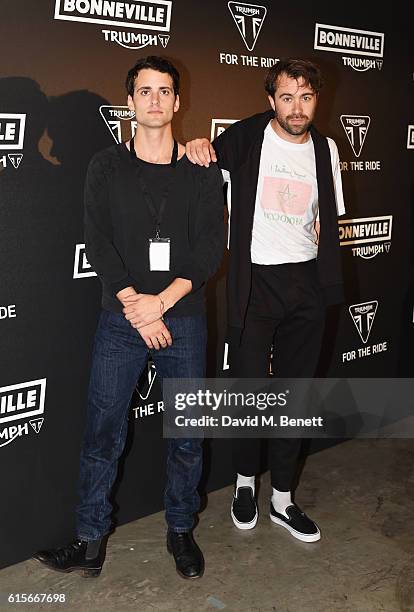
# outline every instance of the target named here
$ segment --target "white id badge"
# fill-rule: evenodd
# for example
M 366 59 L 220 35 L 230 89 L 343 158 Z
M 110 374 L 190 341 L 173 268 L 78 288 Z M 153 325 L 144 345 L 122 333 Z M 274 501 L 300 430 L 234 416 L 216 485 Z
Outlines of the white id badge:
M 170 271 L 170 238 L 149 238 L 149 261 L 150 271 Z

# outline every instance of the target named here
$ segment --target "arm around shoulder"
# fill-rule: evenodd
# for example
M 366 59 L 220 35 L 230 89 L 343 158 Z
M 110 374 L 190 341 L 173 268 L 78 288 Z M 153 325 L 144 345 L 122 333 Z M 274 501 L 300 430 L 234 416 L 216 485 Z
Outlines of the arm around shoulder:
M 185 263 L 182 267 L 177 276 L 191 280 L 193 290 L 197 289 L 209 279 L 217 270 L 222 260 L 224 249 L 224 197 L 222 176 L 218 166 L 214 163 L 207 168 L 195 167 L 194 170 L 197 174 L 196 178 L 198 185 L 198 201 L 194 213 L 193 225 L 190 240 L 192 255 L 192 260 Z

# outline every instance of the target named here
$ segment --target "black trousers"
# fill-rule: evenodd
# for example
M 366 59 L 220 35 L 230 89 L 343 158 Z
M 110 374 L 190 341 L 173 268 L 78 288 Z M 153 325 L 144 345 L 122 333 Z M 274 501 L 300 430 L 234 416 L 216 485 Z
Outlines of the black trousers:
M 252 286 L 244 328 L 240 346 L 229 345 L 230 376 L 240 378 L 264 378 L 268 375 L 273 345 L 272 368 L 273 376 L 287 378 L 310 378 L 314 376 L 319 357 L 326 312 L 317 275 L 316 260 L 311 260 L 306 262 L 271 265 L 262 265 L 252 264 Z M 301 447 L 301 439 L 285 438 L 272 438 L 268 440 L 269 461 L 272 487 L 282 491 L 291 490 L 293 480 L 296 472 L 299 452 Z M 261 439 L 233 439 L 233 459 L 235 470 L 239 473 L 247 476 L 258 473 Z

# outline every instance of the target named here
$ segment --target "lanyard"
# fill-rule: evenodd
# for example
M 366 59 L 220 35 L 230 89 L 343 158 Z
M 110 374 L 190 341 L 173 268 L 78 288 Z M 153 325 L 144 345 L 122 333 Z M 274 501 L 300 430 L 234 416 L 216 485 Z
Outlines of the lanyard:
M 149 191 L 146 183 L 140 171 L 139 178 L 140 186 L 149 210 L 156 224 L 156 239 L 160 238 L 160 229 L 171 186 L 173 179 L 173 174 L 171 171 L 170 173 L 163 192 L 159 209 L 157 213 L 152 196 Z M 176 140 L 174 138 L 174 143 L 170 165 L 172 169 L 176 168 L 178 156 L 178 145 Z M 133 137 L 130 141 L 130 153 L 132 158 L 137 159 L 134 147 L 134 140 Z

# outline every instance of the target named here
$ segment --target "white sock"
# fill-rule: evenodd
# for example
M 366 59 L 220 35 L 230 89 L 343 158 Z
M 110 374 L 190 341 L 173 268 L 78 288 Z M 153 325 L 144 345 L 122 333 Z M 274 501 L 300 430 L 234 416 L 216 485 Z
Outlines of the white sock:
M 253 496 L 255 492 L 255 476 L 245 476 L 238 473 L 237 472 L 236 493 L 237 495 L 237 489 L 240 487 L 245 487 L 247 486 L 252 488 L 253 490 Z
M 292 504 L 291 495 L 290 491 L 285 492 L 279 491 L 273 487 L 273 492 L 271 500 L 274 508 L 278 513 L 283 514 L 287 519 L 286 508 Z

